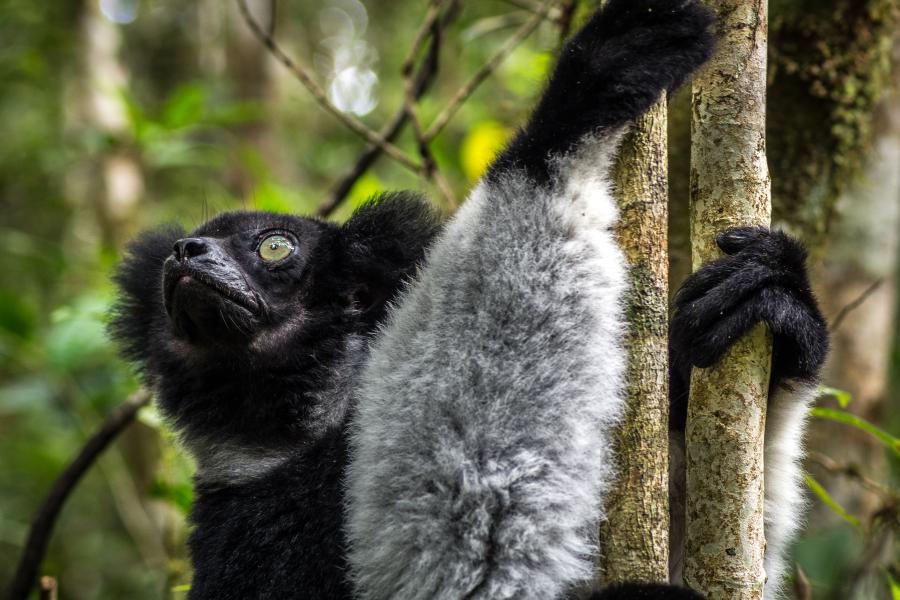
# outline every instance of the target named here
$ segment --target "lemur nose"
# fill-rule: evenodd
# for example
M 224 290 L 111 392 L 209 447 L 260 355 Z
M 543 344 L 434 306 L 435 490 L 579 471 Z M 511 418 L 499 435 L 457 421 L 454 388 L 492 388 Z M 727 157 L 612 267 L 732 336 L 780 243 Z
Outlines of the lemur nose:
M 209 246 L 206 240 L 199 238 L 184 238 L 175 242 L 173 248 L 174 256 L 176 260 L 183 260 L 205 254 L 209 251 Z

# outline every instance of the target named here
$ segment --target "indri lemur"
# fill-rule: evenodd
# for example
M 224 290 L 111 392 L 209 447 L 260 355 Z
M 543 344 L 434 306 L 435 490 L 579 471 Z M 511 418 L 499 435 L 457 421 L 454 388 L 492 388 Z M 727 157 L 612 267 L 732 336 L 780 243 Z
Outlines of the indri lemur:
M 152 230 L 133 243 L 116 279 L 122 291 L 112 328 L 198 464 L 190 546 L 195 570 L 191 599 L 304 598 L 559 598 L 590 579 L 604 492 L 613 481 L 612 429 L 622 416 L 624 262 L 611 231 L 617 214 L 606 177 L 622 132 L 664 92 L 676 89 L 712 53 L 711 15 L 695 0 L 613 0 L 566 44 L 542 98 L 527 124 L 497 159 L 456 216 L 443 226 L 422 199 L 412 194 L 387 194 L 361 209 L 343 226 L 306 218 L 257 212 L 224 213 L 188 235 L 177 229 Z M 725 231 L 718 241 L 727 256 L 692 275 L 679 294 L 672 330 L 673 580 L 679 581 L 685 397 L 690 367 L 711 365 L 750 326 L 764 320 L 776 335 L 766 454 L 767 598 L 774 597 L 783 572 L 782 553 L 800 515 L 796 462 L 810 388 L 827 350 L 826 330 L 806 280 L 803 248 L 783 234 L 750 228 Z M 597 592 L 596 598 L 693 598 L 693 592 L 667 586 L 635 585 Z

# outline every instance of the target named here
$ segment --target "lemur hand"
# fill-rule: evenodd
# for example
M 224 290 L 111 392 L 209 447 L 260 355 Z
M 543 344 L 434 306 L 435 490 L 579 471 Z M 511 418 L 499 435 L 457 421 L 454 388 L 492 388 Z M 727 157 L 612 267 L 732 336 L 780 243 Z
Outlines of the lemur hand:
M 760 321 L 766 323 L 774 335 L 772 372 L 770 391 L 787 379 L 816 380 L 828 350 L 828 328 L 811 290 L 805 264 L 807 254 L 801 243 L 782 232 L 759 227 L 731 228 L 718 235 L 716 241 L 727 256 L 708 263 L 687 279 L 675 298 L 676 311 L 670 329 L 670 360 L 674 374 L 689 381 L 690 366 L 707 367 L 715 364 L 739 338 Z

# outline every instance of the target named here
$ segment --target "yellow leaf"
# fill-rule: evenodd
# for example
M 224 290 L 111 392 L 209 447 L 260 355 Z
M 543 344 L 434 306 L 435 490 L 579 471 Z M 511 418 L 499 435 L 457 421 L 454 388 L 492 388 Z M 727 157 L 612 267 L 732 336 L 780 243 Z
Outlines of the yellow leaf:
M 461 148 L 461 162 L 464 173 L 471 182 L 480 178 L 496 155 L 503 148 L 510 136 L 510 131 L 501 124 L 495 121 L 484 121 L 475 125 L 464 139 Z

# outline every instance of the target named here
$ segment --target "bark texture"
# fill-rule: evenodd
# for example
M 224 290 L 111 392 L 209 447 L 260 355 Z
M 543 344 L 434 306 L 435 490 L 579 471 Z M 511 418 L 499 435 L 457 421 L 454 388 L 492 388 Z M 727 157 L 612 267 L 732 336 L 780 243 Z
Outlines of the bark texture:
M 625 340 L 629 355 L 627 371 L 627 415 L 616 436 L 618 481 L 608 496 L 605 508 L 608 519 L 601 529 L 604 553 L 602 560 L 603 579 L 607 582 L 638 581 L 666 581 L 668 577 L 668 458 L 667 454 L 668 386 L 667 346 L 668 330 L 667 292 L 668 288 L 667 255 L 667 130 L 666 101 L 662 100 L 637 122 L 622 146 L 615 171 L 618 206 L 621 212 L 617 235 L 630 268 L 630 288 L 625 302 L 629 325 Z
M 764 586 L 763 464 L 765 416 L 771 360 L 771 337 L 761 325 L 737 342 L 717 367 L 693 370 L 686 434 L 687 462 L 686 536 L 684 582 L 715 600 L 761 600 Z M 691 225 L 693 269 L 721 255 L 715 244 L 715 233 L 736 225 L 768 225 L 771 217 L 770 183 L 765 152 L 767 0 L 709 0 L 718 15 L 719 51 L 703 72 L 694 79 L 693 96 L 691 179 Z
M 770 166 L 773 174 L 774 217 L 805 242 L 815 258 L 826 255 L 829 240 L 840 224 L 838 199 L 853 191 L 850 187 L 866 169 L 865 158 L 873 152 L 872 142 L 883 133 L 874 125 L 873 113 L 891 87 L 891 48 L 900 20 L 900 2 L 896 0 L 773 0 L 771 26 L 769 66 L 769 96 L 772 100 L 767 121 Z

